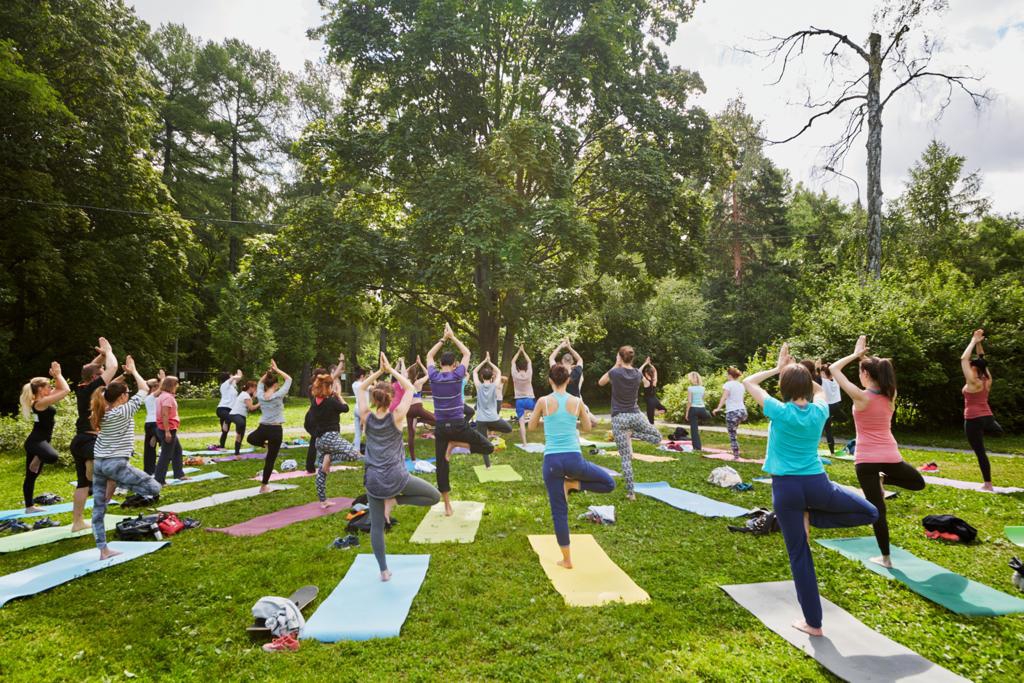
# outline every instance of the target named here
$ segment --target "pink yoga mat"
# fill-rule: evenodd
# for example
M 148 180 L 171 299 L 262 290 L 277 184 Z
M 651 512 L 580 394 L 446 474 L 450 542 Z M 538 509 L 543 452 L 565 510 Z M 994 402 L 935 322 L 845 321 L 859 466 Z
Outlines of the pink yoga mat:
M 349 510 L 353 502 L 352 498 L 339 497 L 328 499 L 335 505 L 323 509 L 320 502 L 315 502 L 288 508 L 260 516 L 238 524 L 223 528 L 206 528 L 207 531 L 224 533 L 233 536 L 255 536 L 299 522 L 335 514 Z
M 300 469 L 287 472 L 275 472 L 270 476 L 270 481 L 276 481 L 303 477 L 314 476 L 316 472 L 310 473 Z M 334 472 L 348 470 L 355 470 L 359 469 L 358 467 L 339 465 L 331 466 L 330 472 Z M 250 478 L 251 480 L 262 481 L 262 474 L 258 474 Z
M 744 458 L 734 459 L 731 452 L 717 450 L 708 450 L 703 451 L 702 457 L 706 458 L 732 462 L 746 463 L 763 464 L 765 460 L 759 459 L 748 459 Z

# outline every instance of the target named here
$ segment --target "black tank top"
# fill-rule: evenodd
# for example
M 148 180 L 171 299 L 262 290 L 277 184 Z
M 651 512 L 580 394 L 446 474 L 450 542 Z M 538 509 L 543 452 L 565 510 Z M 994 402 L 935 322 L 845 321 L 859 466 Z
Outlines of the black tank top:
M 41 411 L 32 408 L 33 422 L 33 427 L 28 437 L 29 441 L 50 441 L 53 434 L 56 411 L 55 407 L 51 406 Z
M 648 399 L 656 398 L 656 387 L 653 385 L 648 385 L 643 388 L 644 397 Z

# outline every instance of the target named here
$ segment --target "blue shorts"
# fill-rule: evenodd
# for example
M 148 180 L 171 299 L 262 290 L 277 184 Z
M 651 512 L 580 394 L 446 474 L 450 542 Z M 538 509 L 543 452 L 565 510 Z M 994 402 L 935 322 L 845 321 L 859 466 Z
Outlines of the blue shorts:
M 535 407 L 535 398 L 517 398 L 515 401 L 515 407 L 517 418 L 522 418 L 525 412 L 532 411 Z

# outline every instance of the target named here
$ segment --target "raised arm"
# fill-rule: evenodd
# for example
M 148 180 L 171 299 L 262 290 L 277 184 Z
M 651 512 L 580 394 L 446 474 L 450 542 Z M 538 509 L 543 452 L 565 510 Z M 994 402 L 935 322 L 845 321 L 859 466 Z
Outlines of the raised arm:
M 784 367 L 794 362 L 789 353 L 788 343 L 784 343 L 780 348 L 777 364 L 775 368 L 758 372 L 743 379 L 743 385 L 758 404 L 759 406 L 763 407 L 767 394 L 759 385 L 767 379 L 778 375 Z
M 567 342 L 567 340 L 563 339 L 558 344 L 552 351 L 549 357 L 549 367 L 553 366 L 557 364 L 557 356 L 559 352 Z
M 573 347 L 567 337 L 565 345 L 568 352 L 572 355 L 574 360 L 574 364 L 579 366 L 582 368 L 583 364 L 583 360 L 581 356 Z
M 370 397 L 371 390 L 377 381 L 384 373 L 384 369 L 380 366 L 378 369 L 365 378 L 360 386 L 360 392 L 364 394 L 363 407 L 359 414 L 363 425 L 365 425 L 366 417 L 370 411 L 371 402 Z
M 345 360 L 344 355 L 342 352 L 339 356 L 338 362 L 334 370 L 331 374 L 332 379 L 335 380 L 339 379 L 341 375 L 345 372 Z
M 436 342 L 427 352 L 426 362 L 427 366 L 435 365 L 435 357 L 442 347 L 447 337 L 444 336 Z M 446 335 L 447 333 L 447 326 L 446 328 Z
M 53 361 L 50 367 L 49 374 L 55 381 L 56 387 L 49 395 L 35 401 L 34 403 L 36 410 L 43 410 L 60 401 L 70 393 L 70 388 L 66 380 L 63 376 L 61 367 L 58 362 Z
M 241 369 L 237 369 L 231 379 L 235 382 L 239 381 L 243 378 L 244 374 Z
M 843 371 L 849 363 L 860 360 L 868 351 L 865 335 L 861 335 L 857 341 L 853 353 L 832 363 L 829 368 L 832 377 L 838 384 L 851 398 L 858 409 L 864 409 L 867 405 L 869 400 L 866 392 L 847 378 Z
M 535 409 L 531 412 L 531 416 L 527 428 L 530 431 L 540 428 L 542 416 L 546 414 L 546 402 L 547 396 L 537 399 Z
M 975 330 L 969 343 L 965 350 L 961 356 L 961 367 L 966 383 L 970 388 L 975 389 L 983 385 L 975 376 L 970 365 L 971 357 L 975 347 L 980 345 L 984 339 L 984 331 L 980 329 Z
M 132 356 L 127 355 L 124 370 L 133 377 L 137 385 L 138 393 L 144 396 L 148 393 L 148 387 L 145 379 L 141 376 L 136 367 L 135 362 Z
M 274 393 L 274 397 L 286 396 L 292 384 L 292 377 L 278 367 L 275 360 L 271 359 L 271 370 L 284 378 L 284 382 L 281 388 Z
M 468 369 L 471 357 L 471 352 L 468 347 L 459 340 L 454 334 L 449 324 L 446 329 L 446 333 L 457 348 L 461 352 L 462 356 L 460 363 L 462 365 Z
M 402 387 L 404 391 L 401 399 L 398 404 L 392 412 L 392 416 L 396 426 L 400 428 L 405 426 L 407 412 L 411 406 L 415 387 L 403 373 L 397 372 L 392 368 L 385 354 L 381 353 L 380 363 L 383 370 L 391 374 Z
M 105 384 L 109 384 L 117 373 L 118 367 L 118 363 L 111 346 L 108 340 L 101 336 L 98 341 L 99 346 L 97 348 L 100 354 L 103 358 L 104 368 L 101 376 Z

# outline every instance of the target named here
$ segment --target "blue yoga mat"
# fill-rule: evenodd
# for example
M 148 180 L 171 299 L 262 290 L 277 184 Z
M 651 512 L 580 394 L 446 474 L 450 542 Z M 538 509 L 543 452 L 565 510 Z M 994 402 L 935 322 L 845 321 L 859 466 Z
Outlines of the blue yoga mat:
M 359 554 L 342 580 L 306 623 L 300 637 L 332 643 L 342 640 L 362 641 L 378 638 L 397 637 L 426 575 L 430 555 L 387 555 L 388 565 L 393 574 L 391 581 L 383 582 L 373 554 Z
M 420 461 L 435 463 L 435 458 L 431 458 L 427 459 L 418 458 L 417 461 L 413 461 L 408 459 L 405 460 L 406 470 L 411 473 L 415 472 L 415 462 Z M 423 474 L 422 472 L 418 474 Z
M 73 502 L 68 502 L 48 506 L 44 506 L 43 511 L 30 513 L 25 513 L 24 508 L 0 511 L 0 521 L 13 519 L 46 516 L 64 513 L 70 513 L 73 509 Z M 91 497 L 86 500 L 85 509 L 91 509 L 93 506 L 93 500 Z M 118 501 L 111 501 L 107 506 L 118 505 Z
M 635 488 L 636 492 L 662 501 L 674 507 L 708 517 L 737 517 L 747 514 L 750 510 L 716 500 L 697 494 L 672 487 L 665 481 L 648 483 L 636 483 Z
M 167 540 L 157 542 L 110 542 L 107 547 L 123 553 L 107 560 L 99 561 L 99 550 L 95 548 L 79 551 L 27 569 L 0 577 L 0 608 L 14 598 L 30 596 L 57 586 L 96 571 L 132 560 L 168 545 Z
M 224 478 L 229 476 L 218 471 L 204 473 L 187 479 L 176 479 L 167 481 L 167 485 L 180 485 Z
M 891 570 L 868 560 L 880 553 L 875 537 L 863 537 L 817 540 L 818 544 L 837 551 L 845 557 L 859 561 L 870 570 L 888 578 L 896 579 L 918 594 L 958 614 L 973 616 L 993 616 L 1024 612 L 1024 600 L 966 578 L 932 562 L 920 558 L 896 546 L 891 546 L 891 559 L 894 566 Z

